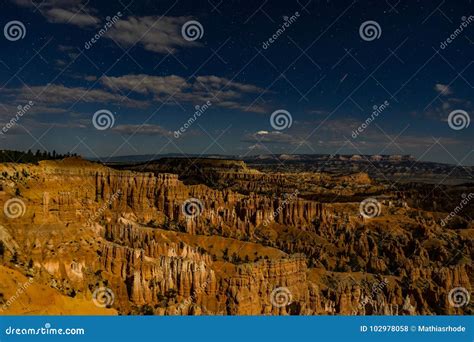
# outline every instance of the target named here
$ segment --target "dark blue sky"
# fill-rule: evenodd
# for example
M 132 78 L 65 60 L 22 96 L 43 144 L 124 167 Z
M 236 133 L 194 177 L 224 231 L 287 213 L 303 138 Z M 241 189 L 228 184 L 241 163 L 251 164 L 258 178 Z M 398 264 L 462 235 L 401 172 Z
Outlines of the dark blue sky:
M 278 153 L 411 154 L 420 159 L 474 165 L 472 124 L 466 125 L 472 115 L 474 30 L 473 4 L 469 1 L 444 2 L 412 1 L 267 1 L 141 1 L 13 0 L 2 2 L 0 9 L 4 34 L 0 40 L 0 113 L 1 123 L 0 147 L 10 149 L 45 149 L 63 152 L 73 151 L 88 157 L 162 153 L 247 154 Z M 114 125 L 103 130 L 94 126 L 94 112 L 109 110 Z M 271 116 L 275 110 L 285 110 L 293 123 L 288 127 L 272 127 Z M 198 21 L 201 37 L 183 37 L 182 27 Z M 369 21 L 377 37 L 365 36 L 359 29 Z M 20 21 L 20 38 L 6 29 Z M 179 134 L 175 133 L 193 116 L 196 120 Z M 19 115 L 17 107 L 29 102 L 35 103 Z M 211 105 L 197 115 L 195 107 L 204 105 L 209 100 Z M 387 106 L 374 115 L 373 108 L 386 102 Z M 105 31 L 103 26 L 115 16 L 116 20 Z M 452 34 L 454 39 L 440 47 Z M 97 42 L 89 42 L 97 34 Z

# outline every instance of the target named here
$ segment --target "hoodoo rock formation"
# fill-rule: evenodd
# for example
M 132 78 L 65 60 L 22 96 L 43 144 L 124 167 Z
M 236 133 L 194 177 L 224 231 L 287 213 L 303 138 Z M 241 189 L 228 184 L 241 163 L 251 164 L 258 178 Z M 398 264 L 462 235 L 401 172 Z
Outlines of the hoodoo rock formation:
M 379 314 L 402 315 L 425 314 L 473 314 L 472 301 L 453 306 L 453 292 L 463 288 L 470 293 L 473 284 L 474 228 L 470 217 L 460 215 L 443 226 L 439 222 L 448 215 L 447 204 L 433 208 L 426 197 L 418 198 L 415 191 L 420 185 L 402 184 L 397 190 L 360 172 L 346 175 L 315 172 L 269 172 L 250 168 L 241 161 L 207 161 L 194 170 L 180 161 L 170 160 L 168 164 L 122 166 L 115 169 L 76 158 L 54 161 L 43 161 L 36 164 L 0 164 L 0 198 L 5 214 L 0 217 L 0 259 L 4 281 L 0 282 L 0 307 L 3 313 L 23 313 L 26 309 L 10 301 L 19 280 L 33 279 L 35 285 L 25 290 L 25 296 L 35 301 L 41 288 L 48 288 L 44 295 L 65 300 L 51 300 L 56 309 L 34 307 L 37 313 L 70 313 L 74 302 L 80 303 L 77 313 L 102 312 L 125 314 L 186 315 L 324 315 Z M 97 292 L 101 288 L 111 292 L 106 303 L 97 309 Z M 369 214 L 363 212 L 362 203 L 372 203 Z

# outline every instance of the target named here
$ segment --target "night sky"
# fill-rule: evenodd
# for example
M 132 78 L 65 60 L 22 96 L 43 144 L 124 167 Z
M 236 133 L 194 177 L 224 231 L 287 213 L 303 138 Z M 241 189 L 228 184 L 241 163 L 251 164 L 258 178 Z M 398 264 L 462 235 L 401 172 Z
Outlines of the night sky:
M 473 113 L 474 53 L 474 5 L 469 1 L 245 1 L 161 1 L 3 0 L 1 4 L 0 67 L 0 149 L 43 150 L 77 153 L 90 158 L 165 153 L 244 155 L 276 153 L 299 154 L 323 153 L 334 154 L 411 154 L 418 159 L 474 166 L 473 133 L 474 123 L 468 124 Z

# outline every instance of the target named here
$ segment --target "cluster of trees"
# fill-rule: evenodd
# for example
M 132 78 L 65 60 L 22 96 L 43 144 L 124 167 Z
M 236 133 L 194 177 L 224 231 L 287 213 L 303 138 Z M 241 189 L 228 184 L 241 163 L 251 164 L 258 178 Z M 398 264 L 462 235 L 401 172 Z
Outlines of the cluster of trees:
M 35 163 L 42 160 L 50 160 L 61 159 L 73 156 L 77 156 L 77 153 L 71 154 L 72 153 L 63 154 L 59 154 L 55 151 L 51 152 L 42 151 L 38 150 L 34 153 L 30 150 L 26 152 L 22 151 L 4 150 L 0 150 L 0 162 L 5 162 L 28 163 Z
M 229 256 L 229 252 L 228 248 L 224 248 L 222 257 L 224 260 L 235 264 L 246 263 L 250 262 L 248 254 L 247 256 L 246 254 L 243 260 L 236 252 L 231 253 L 233 254 Z

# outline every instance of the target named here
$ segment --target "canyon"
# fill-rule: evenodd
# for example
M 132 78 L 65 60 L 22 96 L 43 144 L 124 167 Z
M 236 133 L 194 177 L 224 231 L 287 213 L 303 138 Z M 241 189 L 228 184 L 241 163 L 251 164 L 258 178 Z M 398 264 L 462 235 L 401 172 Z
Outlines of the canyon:
M 47 160 L 34 164 L 0 163 L 0 199 L 4 212 L 0 219 L 1 265 L 0 314 L 37 313 L 51 314 L 192 315 L 419 315 L 474 314 L 473 301 L 453 306 L 453 290 L 466 288 L 468 297 L 473 286 L 474 226 L 472 221 L 473 203 L 468 201 L 454 217 L 446 220 L 449 213 L 474 191 L 474 184 L 432 186 L 423 182 L 401 183 L 381 180 L 363 171 L 336 173 L 298 167 L 287 170 L 248 164 L 243 160 L 169 158 L 153 162 L 106 165 L 74 157 L 58 160 Z M 17 296 L 18 287 L 30 279 L 32 283 Z

